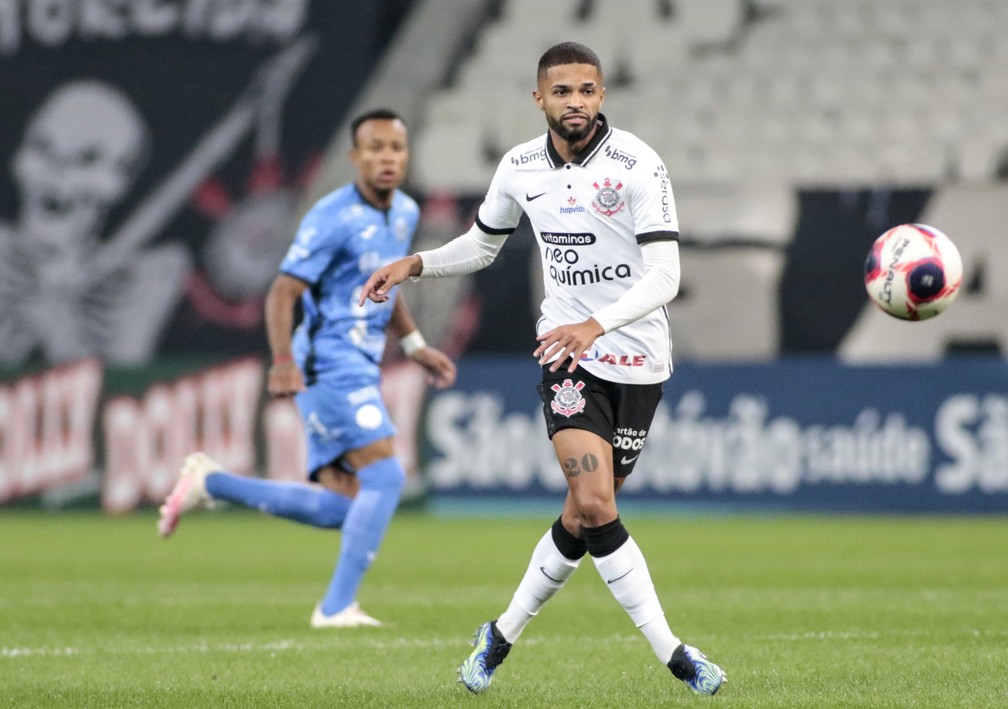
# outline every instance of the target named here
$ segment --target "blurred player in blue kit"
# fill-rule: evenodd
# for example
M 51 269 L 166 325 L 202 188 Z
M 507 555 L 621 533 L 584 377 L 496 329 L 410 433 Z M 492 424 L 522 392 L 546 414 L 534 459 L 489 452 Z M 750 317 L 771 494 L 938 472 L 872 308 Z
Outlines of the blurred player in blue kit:
M 635 465 L 672 366 L 667 303 L 677 295 L 680 273 L 677 218 L 666 168 L 654 150 L 632 134 L 612 127 L 600 110 L 605 92 L 600 61 L 592 49 L 576 43 L 561 43 L 547 50 L 539 60 L 533 99 L 546 118 L 547 133 L 509 150 L 500 162 L 471 230 L 436 249 L 420 252 L 377 269 L 366 284 L 361 297 L 384 303 L 393 287 L 411 277 L 448 277 L 472 272 L 491 264 L 525 212 L 532 226 L 542 259 L 545 293 L 537 328 L 538 347 L 533 352 L 544 369 L 539 387 L 547 429 L 568 488 L 561 515 L 535 546 L 526 572 L 504 613 L 478 627 L 472 652 L 459 668 L 459 680 L 473 693 L 483 692 L 525 628 L 588 556 L 612 594 L 652 646 L 657 658 L 694 692 L 713 696 L 725 682 L 725 674 L 699 650 L 683 642 L 670 630 L 641 550 L 621 521 L 614 497 Z
M 278 397 L 293 396 L 303 419 L 307 443 L 309 481 L 305 483 L 267 480 L 228 473 L 204 453 L 188 455 L 177 483 L 161 508 L 160 535 L 171 536 L 182 515 L 219 499 L 243 505 L 277 516 L 322 528 L 342 530 L 339 558 L 326 594 L 311 616 L 312 628 L 381 626 L 357 604 L 357 591 L 378 550 L 400 498 L 407 477 L 393 450 L 394 429 L 380 391 L 380 364 L 386 345 L 386 329 L 399 339 L 404 352 L 427 371 L 431 382 L 440 389 L 454 384 L 456 367 L 444 353 L 426 345 L 402 299 L 360 305 L 360 293 L 370 273 L 380 265 L 406 256 L 419 220 L 419 205 L 399 189 L 406 175 L 409 153 L 408 132 L 401 118 L 391 110 L 380 109 L 361 114 L 351 122 L 356 179 L 319 200 L 304 217 L 266 298 L 266 329 L 273 362 L 268 374 L 268 393 Z M 292 336 L 298 302 L 304 317 Z

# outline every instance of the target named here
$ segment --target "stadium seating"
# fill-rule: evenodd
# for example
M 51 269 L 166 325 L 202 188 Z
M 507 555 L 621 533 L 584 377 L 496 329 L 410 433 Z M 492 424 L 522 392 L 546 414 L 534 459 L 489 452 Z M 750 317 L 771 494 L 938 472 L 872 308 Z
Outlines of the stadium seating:
M 773 182 L 793 186 L 927 185 L 961 180 L 983 182 L 998 180 L 1008 142 L 1008 41 L 1008 3 L 1003 0 L 701 0 L 503 0 L 498 16 L 473 39 L 473 51 L 459 64 L 450 82 L 430 96 L 415 134 L 414 181 L 420 189 L 482 192 L 499 158 L 508 147 L 544 132 L 542 117 L 531 104 L 534 60 L 548 44 L 566 39 L 582 41 L 597 50 L 606 66 L 607 112 L 614 123 L 637 133 L 661 152 L 677 185 Z M 449 149 L 456 160 L 443 159 Z

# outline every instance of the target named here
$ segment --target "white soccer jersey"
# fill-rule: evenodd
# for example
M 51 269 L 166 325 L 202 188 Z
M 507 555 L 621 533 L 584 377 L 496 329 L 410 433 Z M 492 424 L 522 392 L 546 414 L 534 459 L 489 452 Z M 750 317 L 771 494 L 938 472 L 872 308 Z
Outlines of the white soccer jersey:
M 513 148 L 502 158 L 477 217 L 477 226 L 487 233 L 505 234 L 515 230 L 523 210 L 528 215 L 539 245 L 544 274 L 545 295 L 537 328 L 539 334 L 559 325 L 580 322 L 619 298 L 644 275 L 640 245 L 655 240 L 678 240 L 678 222 L 667 171 L 657 153 L 633 134 L 612 128 L 600 113 L 598 132 L 582 153 L 572 163 L 564 163 L 547 134 Z M 671 346 L 667 309 L 663 306 L 636 321 L 600 336 L 578 366 L 607 381 L 642 384 L 664 382 L 671 372 Z

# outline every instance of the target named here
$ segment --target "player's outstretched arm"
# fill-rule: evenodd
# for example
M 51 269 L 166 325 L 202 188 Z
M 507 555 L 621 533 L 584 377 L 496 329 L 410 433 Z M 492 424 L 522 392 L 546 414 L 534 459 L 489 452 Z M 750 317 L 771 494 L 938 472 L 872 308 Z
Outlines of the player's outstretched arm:
M 362 289 L 358 304 L 362 307 L 367 299 L 377 303 L 386 302 L 389 298 L 392 288 L 410 277 L 419 277 L 423 270 L 423 262 L 419 255 L 414 254 L 384 266 L 374 271 Z

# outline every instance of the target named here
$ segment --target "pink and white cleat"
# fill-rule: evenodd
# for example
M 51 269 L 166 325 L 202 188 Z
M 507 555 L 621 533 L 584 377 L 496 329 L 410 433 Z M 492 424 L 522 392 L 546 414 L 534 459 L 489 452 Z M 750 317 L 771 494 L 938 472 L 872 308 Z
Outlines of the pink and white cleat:
M 161 536 L 167 538 L 174 532 L 182 515 L 192 510 L 208 506 L 212 501 L 212 497 L 206 492 L 205 478 L 209 473 L 222 470 L 221 466 L 204 453 L 198 452 L 188 455 L 182 467 L 179 479 L 161 507 L 158 531 Z

